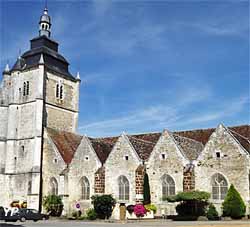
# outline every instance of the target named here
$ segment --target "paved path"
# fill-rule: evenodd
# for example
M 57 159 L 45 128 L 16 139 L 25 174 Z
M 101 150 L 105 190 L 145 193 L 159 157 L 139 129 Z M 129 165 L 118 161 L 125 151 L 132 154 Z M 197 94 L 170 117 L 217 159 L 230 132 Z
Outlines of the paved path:
M 14 223 L 10 223 L 0 222 L 0 227 L 45 227 L 43 226 L 50 227 L 105 227 L 153 227 L 157 226 L 161 227 L 197 227 L 195 226 L 204 227 L 250 227 L 250 220 L 248 221 L 231 221 L 207 222 L 205 221 L 201 222 L 195 221 L 197 222 L 174 222 L 166 220 L 141 221 L 131 221 L 122 223 L 120 222 L 107 222 L 95 221 L 91 222 L 83 221 L 67 221 L 55 220 L 51 220 L 49 221 L 42 221 L 36 222 L 28 221 L 24 223 L 18 222 Z

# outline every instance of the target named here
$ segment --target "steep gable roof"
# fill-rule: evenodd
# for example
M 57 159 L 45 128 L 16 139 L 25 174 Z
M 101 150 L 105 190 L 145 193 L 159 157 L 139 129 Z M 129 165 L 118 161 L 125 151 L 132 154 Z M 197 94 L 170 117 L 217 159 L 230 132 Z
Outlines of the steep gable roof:
M 199 129 L 195 130 L 183 131 L 174 132 L 173 134 L 179 136 L 185 137 L 191 139 L 192 139 L 201 143 L 204 145 L 207 143 L 211 135 L 216 129 L 214 128 L 211 128 L 207 129 Z M 248 125 L 239 125 L 241 126 L 236 126 L 228 127 L 229 130 L 240 144 L 249 152 L 250 152 L 250 126 Z M 195 155 L 196 154 L 192 155 L 195 156 Z
M 250 125 L 241 125 L 243 126 L 230 127 L 228 128 L 229 130 L 236 139 L 245 149 L 247 151 L 250 153 Z
M 161 133 L 143 133 L 145 134 L 128 135 L 128 138 L 130 142 L 140 158 L 143 160 L 147 160 L 149 157 L 154 147 L 159 139 L 161 135 Z
M 118 137 L 114 137 L 98 138 L 90 138 L 90 137 L 88 138 L 92 145 L 92 146 L 96 153 L 98 157 L 102 164 L 105 163 L 106 160 L 113 148 L 115 144 L 118 139 Z
M 82 138 L 82 136 L 68 132 L 64 131 L 60 131 L 50 128 L 46 128 L 49 136 L 52 140 L 60 154 L 66 164 L 70 164 L 77 149 L 81 142 Z
M 204 146 L 202 143 L 189 138 L 180 136 L 175 134 L 173 134 L 173 137 L 177 144 L 182 150 L 186 156 L 189 160 L 193 160 L 197 159 L 202 150 L 203 150 Z

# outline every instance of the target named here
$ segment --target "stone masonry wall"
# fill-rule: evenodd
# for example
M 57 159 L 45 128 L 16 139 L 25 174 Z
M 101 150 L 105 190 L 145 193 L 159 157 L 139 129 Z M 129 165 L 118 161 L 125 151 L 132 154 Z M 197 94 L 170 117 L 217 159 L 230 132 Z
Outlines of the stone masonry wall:
M 70 213 L 75 210 L 75 203 L 81 203 L 81 209 L 84 213 L 91 205 L 91 199 L 83 200 L 81 197 L 81 190 L 82 192 L 81 184 L 81 180 L 85 177 L 88 179 L 90 187 L 90 197 L 95 194 L 95 189 L 96 181 L 95 183 L 96 176 L 96 172 L 100 169 L 102 165 L 93 149 L 91 144 L 87 138 L 83 137 L 81 142 L 74 155 L 72 161 L 69 166 L 68 179 L 69 202 L 69 209 Z M 102 185 L 103 176 L 102 176 L 104 169 L 100 172 L 101 183 Z
M 106 172 L 105 175 L 105 193 L 109 194 L 113 194 L 119 204 L 121 202 L 131 204 L 135 203 L 136 197 L 135 191 L 136 187 L 135 183 L 136 181 L 135 174 L 137 167 L 141 164 L 139 159 L 135 152 L 131 146 L 126 136 L 122 135 L 118 140 L 112 151 L 109 155 L 108 159 L 106 160 L 105 167 Z M 119 201 L 119 194 L 118 179 L 120 176 L 124 176 L 128 179 L 129 183 L 129 201 Z M 126 160 L 125 156 L 128 156 L 128 159 Z
M 144 179 L 145 169 L 143 165 L 141 165 L 136 169 L 135 176 L 135 184 L 136 186 L 135 191 L 136 195 L 143 195 L 144 189 L 143 184 L 144 186 Z
M 183 191 L 183 169 L 187 162 L 188 162 L 182 155 L 170 134 L 166 131 L 164 131 L 158 141 L 153 150 L 149 159 L 146 163 L 147 167 L 147 171 L 149 178 L 150 187 L 151 193 L 151 202 L 158 207 L 157 215 L 168 214 L 175 214 L 175 204 L 169 203 L 162 200 L 162 177 L 166 174 L 172 177 L 175 183 L 175 193 Z M 165 158 L 162 157 L 163 153 Z
M 100 194 L 106 193 L 105 192 L 105 167 L 100 167 L 102 168 L 99 168 L 95 174 L 95 184 L 94 189 L 95 193 Z
M 195 190 L 195 175 L 193 166 L 186 166 L 188 167 L 184 167 L 183 176 L 183 191 L 191 191 Z
M 202 153 L 197 162 L 197 166 L 195 168 L 195 175 L 196 189 L 201 190 L 207 191 L 211 193 L 212 189 L 211 181 L 212 177 L 215 173 L 219 173 L 223 175 L 227 181 L 229 188 L 230 184 L 234 184 L 234 185 L 241 195 L 246 204 L 248 204 L 249 198 L 249 157 L 242 148 L 233 138 L 229 132 L 228 132 L 221 124 L 211 136 Z M 218 200 L 211 200 L 217 207 L 220 212 L 221 203 L 224 201 Z M 220 157 L 217 157 L 216 152 L 220 152 Z

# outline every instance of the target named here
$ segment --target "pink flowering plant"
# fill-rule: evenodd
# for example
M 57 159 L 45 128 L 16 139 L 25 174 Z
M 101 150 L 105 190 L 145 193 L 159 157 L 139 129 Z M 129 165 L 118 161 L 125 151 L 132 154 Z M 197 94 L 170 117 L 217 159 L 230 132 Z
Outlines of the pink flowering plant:
M 144 206 L 141 204 L 137 204 L 136 206 L 135 204 L 134 211 L 135 215 L 138 217 L 142 217 L 146 214 L 146 210 Z

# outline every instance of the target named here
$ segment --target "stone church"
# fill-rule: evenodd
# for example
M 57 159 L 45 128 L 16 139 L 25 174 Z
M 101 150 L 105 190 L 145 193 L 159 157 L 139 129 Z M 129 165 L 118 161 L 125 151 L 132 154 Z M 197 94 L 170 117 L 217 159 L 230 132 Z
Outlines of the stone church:
M 72 75 L 69 70 L 69 63 L 59 52 L 59 44 L 51 38 L 51 19 L 46 8 L 39 20 L 39 35 L 30 41 L 30 50 L 19 56 L 12 68 L 6 64 L 0 88 L 0 205 L 8 207 L 13 200 L 27 201 L 28 207 L 42 210 L 42 197 L 49 194 L 56 194 L 62 197 L 64 204 L 64 213 L 69 214 L 75 210 L 76 203 L 80 204 L 83 211 L 91 206 L 91 196 L 95 194 L 113 194 L 117 201 L 117 208 L 120 203 L 133 204 L 143 199 L 143 176 L 146 171 L 149 177 L 152 203 L 158 207 L 157 215 L 176 213 L 174 205 L 162 200 L 164 196 L 173 195 L 180 191 L 203 190 L 211 193 L 211 200 L 219 210 L 230 184 L 234 184 L 247 205 L 249 214 L 250 194 L 250 126 L 244 125 L 229 127 L 219 124 L 216 128 L 196 130 L 172 132 L 166 129 L 158 133 L 148 133 L 135 135 L 123 134 L 116 137 L 93 138 L 76 134 L 77 130 L 79 107 L 80 74 Z M 115 208 L 114 217 L 119 219 L 119 211 Z

